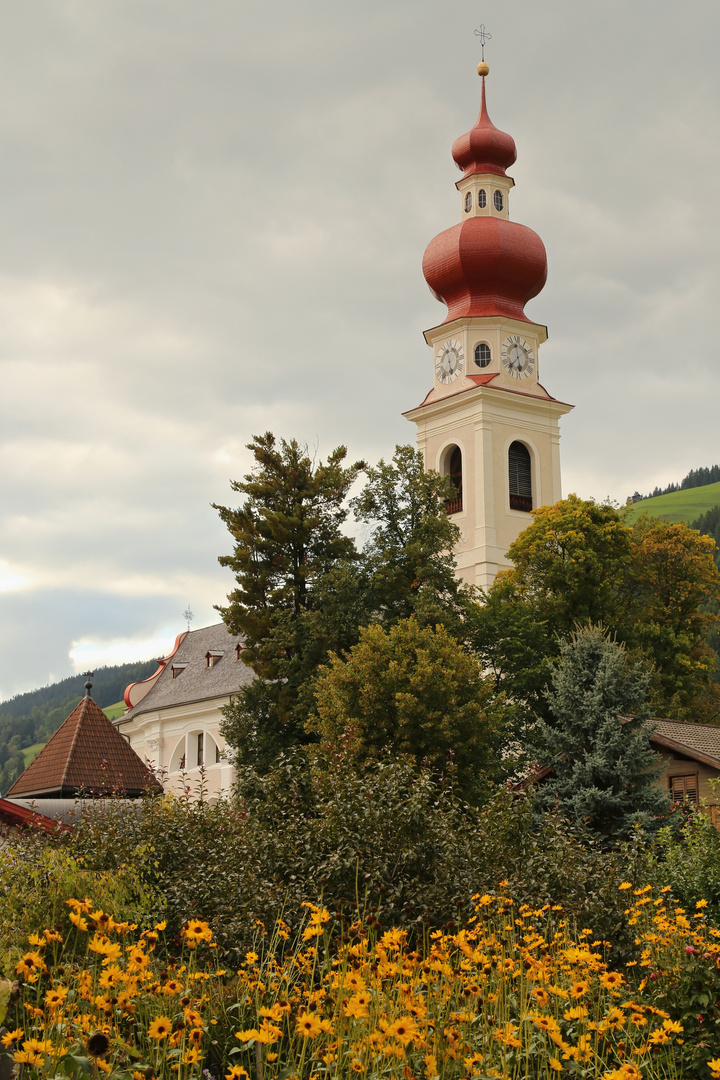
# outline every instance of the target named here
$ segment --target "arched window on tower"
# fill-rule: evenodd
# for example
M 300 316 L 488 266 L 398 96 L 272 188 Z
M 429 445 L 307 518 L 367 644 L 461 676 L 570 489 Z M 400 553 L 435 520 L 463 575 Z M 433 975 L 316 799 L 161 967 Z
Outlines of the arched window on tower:
M 472 202 L 473 200 L 472 191 L 466 192 L 464 205 L 465 207 L 465 211 L 468 212 L 472 209 Z
M 487 204 L 487 198 L 485 189 L 480 189 L 478 193 L 478 204 L 480 208 L 485 208 Z
M 462 453 L 459 447 L 454 446 L 447 452 L 445 460 L 446 462 L 445 475 L 448 475 L 455 490 L 455 495 L 446 500 L 446 513 L 453 514 L 463 510 L 463 495 L 462 490 L 463 486 L 462 469 Z
M 514 441 L 510 446 L 508 454 L 509 478 L 509 500 L 511 509 L 529 512 L 532 508 L 532 470 L 530 453 L 525 445 L 518 441 Z

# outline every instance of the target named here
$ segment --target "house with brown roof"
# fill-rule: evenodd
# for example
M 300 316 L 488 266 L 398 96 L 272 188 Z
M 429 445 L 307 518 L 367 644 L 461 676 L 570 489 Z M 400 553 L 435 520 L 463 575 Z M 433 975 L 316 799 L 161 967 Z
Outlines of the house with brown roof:
M 202 782 L 207 797 L 215 798 L 232 789 L 236 773 L 225 755 L 226 745 L 220 730 L 223 708 L 254 676 L 242 659 L 242 638 L 231 635 L 222 622 L 205 628 L 185 632 L 179 635 L 171 652 L 159 662 L 158 670 L 146 680 L 129 685 L 125 692 L 126 712 L 114 721 L 118 730 L 124 734 L 137 754 L 152 767 L 168 791 L 195 794 Z
M 701 807 L 708 815 L 715 825 L 720 828 L 720 727 L 716 726 L 654 718 L 651 722 L 655 727 L 649 739 L 654 749 L 663 760 L 663 766 L 657 777 L 657 782 L 674 803 L 686 802 Z M 518 794 L 537 784 L 541 784 L 554 773 L 553 765 L 543 766 L 538 764 L 524 779 L 512 785 L 512 790 Z
M 695 804 L 704 804 L 714 823 L 720 826 L 720 799 L 716 786 L 710 781 L 720 781 L 720 727 L 709 725 L 655 719 L 655 730 L 651 736 L 651 741 L 655 750 L 663 759 L 663 769 L 658 781 L 668 792 L 674 802 L 686 801 Z
M 13 784 L 5 796 L 10 800 L 73 800 L 80 795 L 96 797 L 119 794 L 127 798 L 135 798 L 161 790 L 161 786 L 144 763 L 90 695 L 91 683 L 87 682 L 85 695 L 48 742 Z

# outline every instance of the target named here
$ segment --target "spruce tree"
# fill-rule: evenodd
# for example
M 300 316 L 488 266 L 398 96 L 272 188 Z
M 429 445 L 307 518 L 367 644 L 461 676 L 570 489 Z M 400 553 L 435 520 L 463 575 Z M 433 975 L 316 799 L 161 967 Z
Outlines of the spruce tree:
M 652 750 L 650 714 L 647 699 L 651 675 L 646 665 L 630 659 L 624 646 L 613 640 L 601 625 L 589 625 L 574 632 L 560 644 L 560 658 L 553 673 L 551 686 L 546 692 L 550 718 L 539 721 L 539 737 L 544 748 L 543 763 L 553 770 L 547 781 L 538 788 L 538 808 L 554 809 L 575 822 L 583 822 L 607 839 L 625 838 L 635 822 L 653 830 L 669 806 L 667 796 L 656 783 L 662 759 Z

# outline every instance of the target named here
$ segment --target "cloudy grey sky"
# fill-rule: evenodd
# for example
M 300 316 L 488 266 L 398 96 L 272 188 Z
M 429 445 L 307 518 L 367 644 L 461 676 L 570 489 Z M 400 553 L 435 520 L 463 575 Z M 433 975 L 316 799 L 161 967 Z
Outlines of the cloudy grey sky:
M 527 313 L 550 328 L 541 356 L 543 382 L 554 395 L 577 405 L 563 424 L 563 491 L 619 499 L 720 460 L 716 416 L 720 385 L 717 318 L 720 289 L 720 66 L 717 61 L 720 9 L 717 0 L 485 0 L 481 5 L 464 0 L 275 0 L 24 0 L 0 5 L 0 697 L 92 665 L 159 653 L 183 627 L 181 613 L 189 601 L 199 626 L 211 622 L 232 581 L 216 562 L 229 540 L 210 503 L 233 501 L 228 482 L 247 471 L 249 436 L 268 429 L 327 450 L 344 441 L 353 456 L 375 460 L 415 434 L 400 412 L 419 403 L 430 385 L 432 365 L 421 331 L 445 317 L 421 278 L 421 258 L 428 240 L 459 218 L 451 143 L 475 121 L 479 100 L 477 25 L 488 25 L 489 115 L 519 146 L 510 216 L 537 230 L 549 251 L 549 282 Z

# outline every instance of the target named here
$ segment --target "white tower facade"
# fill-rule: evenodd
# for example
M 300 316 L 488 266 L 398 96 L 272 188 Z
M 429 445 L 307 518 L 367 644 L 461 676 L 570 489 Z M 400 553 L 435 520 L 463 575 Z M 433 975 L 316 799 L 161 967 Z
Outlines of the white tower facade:
M 453 158 L 464 175 L 456 184 L 461 199 L 461 222 L 435 237 L 424 253 L 423 272 L 433 294 L 449 308 L 445 322 L 425 332 L 425 339 L 433 354 L 433 386 L 420 406 L 403 414 L 417 425 L 417 440 L 426 466 L 451 477 L 456 493 L 447 508 L 462 534 L 456 553 L 459 572 L 467 582 L 487 590 L 499 570 L 509 567 L 507 550 L 516 537 L 531 522 L 531 510 L 561 499 L 559 418 L 573 407 L 553 398 L 540 383 L 540 348 L 547 339 L 547 328 L 528 319 L 523 306 L 542 289 L 548 273 L 544 244 L 533 231 L 509 219 L 509 196 L 514 183 L 505 171 L 517 158 L 513 139 L 493 126 L 487 114 L 485 90 L 486 63 L 477 68 L 482 77 L 482 105 L 476 126 L 453 145 Z

